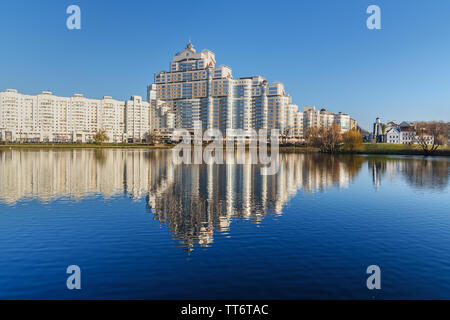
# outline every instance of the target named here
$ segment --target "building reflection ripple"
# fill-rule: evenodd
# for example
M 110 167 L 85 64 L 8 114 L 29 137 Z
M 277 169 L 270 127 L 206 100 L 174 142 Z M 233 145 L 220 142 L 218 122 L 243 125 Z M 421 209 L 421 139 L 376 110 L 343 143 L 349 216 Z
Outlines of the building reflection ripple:
M 64 197 L 74 201 L 93 196 L 114 197 L 123 194 L 132 199 L 145 199 L 146 207 L 158 221 L 168 225 L 175 240 L 189 249 L 196 244 L 207 246 L 212 243 L 214 232 L 227 232 L 232 221 L 238 219 L 249 220 L 258 223 L 266 214 L 281 215 L 285 204 L 300 190 L 304 193 L 323 192 L 331 187 L 347 188 L 366 162 L 372 173 L 374 186 L 378 188 L 383 177 L 393 179 L 400 173 L 412 187 L 427 188 L 444 188 L 448 185 L 449 162 L 422 158 L 403 158 L 348 156 L 337 156 L 297 153 L 280 153 L 280 171 L 274 176 L 262 176 L 258 165 L 247 164 L 241 165 L 226 164 L 220 165 L 173 165 L 170 150 L 116 149 L 16 149 L 0 151 L 0 201 L 9 205 L 28 199 L 36 199 L 47 202 Z

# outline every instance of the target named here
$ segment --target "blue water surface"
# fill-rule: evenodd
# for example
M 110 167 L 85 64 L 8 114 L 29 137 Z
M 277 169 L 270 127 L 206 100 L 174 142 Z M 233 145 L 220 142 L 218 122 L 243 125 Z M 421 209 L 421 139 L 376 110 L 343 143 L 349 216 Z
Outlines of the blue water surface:
M 393 156 L 334 156 L 314 154 L 280 154 L 280 171 L 274 176 L 261 176 L 258 165 L 173 165 L 169 151 L 159 150 L 81 149 L 77 150 L 0 150 L 0 299 L 354 299 L 450 299 L 450 226 L 449 159 Z M 366 267 L 377 264 L 381 270 L 381 290 L 368 290 Z M 67 290 L 68 265 L 78 265 L 81 269 L 81 290 Z

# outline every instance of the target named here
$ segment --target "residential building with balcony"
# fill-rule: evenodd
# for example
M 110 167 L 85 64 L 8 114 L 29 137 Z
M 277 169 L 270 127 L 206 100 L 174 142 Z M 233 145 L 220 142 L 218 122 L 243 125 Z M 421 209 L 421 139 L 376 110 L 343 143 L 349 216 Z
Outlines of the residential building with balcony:
M 173 122 L 176 128 L 181 128 L 193 131 L 197 124 L 204 130 L 211 128 L 219 129 L 225 134 L 230 129 L 256 130 L 263 129 L 279 129 L 280 133 L 299 138 L 303 138 L 305 119 L 307 125 L 327 125 L 331 123 L 338 123 L 344 131 L 351 128 L 351 120 L 349 116 L 344 114 L 329 114 L 329 120 L 325 115 L 317 117 L 313 114 L 306 114 L 291 102 L 291 97 L 285 92 L 284 85 L 279 82 L 269 84 L 267 80 L 261 76 L 244 77 L 233 80 L 231 67 L 223 65 L 217 67 L 214 53 L 208 50 L 197 52 L 190 42 L 183 51 L 175 55 L 170 65 L 170 71 L 162 71 L 154 75 L 154 84 L 148 87 L 148 98 L 155 112 L 166 105 L 168 111 L 174 118 Z M 318 123 L 326 120 L 326 124 Z
M 207 49 L 197 52 L 190 42 L 182 52 L 175 54 L 169 66 L 169 71 L 162 71 L 154 75 L 154 84 L 147 86 L 147 102 L 139 96 L 133 96 L 127 101 L 116 100 L 109 96 L 105 96 L 101 99 L 89 99 L 80 94 L 75 94 L 71 97 L 60 97 L 46 91 L 36 95 L 29 95 L 10 89 L 0 93 L 0 139 L 8 141 L 37 142 L 92 142 L 95 134 L 101 130 L 105 130 L 109 142 L 136 142 L 145 141 L 149 133 L 160 132 L 166 137 L 170 136 L 174 129 L 183 128 L 192 132 L 195 128 L 208 129 L 220 129 L 223 135 L 233 129 L 252 130 L 264 130 L 278 129 L 282 136 L 289 139 L 302 140 L 309 127 L 328 127 L 336 123 L 343 132 L 356 127 L 356 122 L 348 114 L 328 112 L 324 109 L 316 110 L 314 106 L 307 106 L 301 111 L 286 92 L 283 84 L 279 82 L 270 83 L 260 75 L 233 79 L 231 68 L 225 65 L 216 66 L 215 54 Z
M 110 142 L 121 142 L 126 141 L 128 137 L 134 140 L 145 139 L 145 135 L 150 128 L 150 104 L 138 96 L 134 96 L 128 101 L 118 101 L 109 96 L 105 96 L 101 99 L 89 99 L 80 94 L 75 94 L 71 97 L 62 97 L 53 95 L 52 92 L 46 91 L 36 95 L 23 94 L 13 89 L 8 89 L 0 93 L 0 139 L 8 141 L 29 142 L 90 142 L 99 130 L 105 130 Z

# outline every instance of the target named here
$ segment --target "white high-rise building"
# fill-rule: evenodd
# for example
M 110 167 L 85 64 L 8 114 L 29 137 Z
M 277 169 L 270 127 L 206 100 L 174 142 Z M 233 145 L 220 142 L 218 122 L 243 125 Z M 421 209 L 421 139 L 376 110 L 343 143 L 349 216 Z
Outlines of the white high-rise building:
M 289 128 L 294 134 L 298 116 L 298 107 L 291 104 L 291 97 L 285 93 L 283 84 L 276 82 L 270 85 L 263 77 L 257 76 L 232 79 L 232 69 L 223 65 L 216 67 L 215 55 L 207 49 L 198 53 L 190 42 L 181 53 L 177 53 L 170 64 L 170 71 L 155 74 L 153 85 L 148 87 L 150 100 L 150 91 L 155 93 L 157 101 L 168 107 L 175 117 L 175 127 L 193 130 L 196 123 L 201 124 L 202 129 L 216 128 L 225 133 L 227 129 L 279 129 L 284 132 Z
M 126 136 L 129 142 L 140 141 L 145 140 L 148 133 L 151 127 L 151 120 L 152 116 L 149 103 L 142 100 L 142 97 L 138 96 L 132 96 L 129 100 L 125 102 L 125 122 Z
M 319 111 L 312 107 L 305 107 L 303 111 L 293 104 L 282 83 L 276 82 L 270 84 L 261 76 L 244 77 L 233 80 L 231 68 L 225 65 L 217 66 L 214 53 L 208 50 L 197 52 L 190 42 L 183 51 L 175 55 L 168 72 L 162 71 L 154 75 L 154 84 L 147 87 L 147 102 L 138 96 L 133 96 L 127 101 L 119 101 L 105 95 L 102 99 L 89 99 L 80 94 L 76 94 L 72 97 L 59 97 L 45 91 L 37 95 L 26 95 L 10 89 L 0 93 L 0 140 L 32 142 L 36 141 L 61 142 L 90 142 L 98 131 L 104 130 L 108 137 L 109 142 L 137 142 L 146 140 L 149 132 L 157 131 L 168 137 L 175 128 L 182 128 L 192 131 L 199 126 L 204 130 L 212 128 L 220 129 L 225 136 L 228 129 L 241 129 L 245 130 L 276 129 L 286 138 L 302 139 L 309 128 L 315 126 L 326 127 L 336 123 L 344 132 L 356 126 L 356 122 L 344 113 L 333 114 L 323 109 Z
M 154 75 L 154 84 L 148 87 L 148 100 L 155 111 L 163 106 L 175 117 L 174 126 L 193 131 L 195 124 L 200 124 L 203 130 L 210 128 L 216 128 L 221 130 L 224 135 L 228 129 L 269 129 L 279 129 L 281 134 L 295 138 L 302 138 L 307 128 L 311 126 L 330 126 L 334 123 L 339 125 L 344 133 L 357 123 L 346 114 L 340 113 L 336 114 L 327 112 L 323 110 L 317 112 L 314 107 L 305 107 L 304 111 L 299 111 L 297 105 L 292 104 L 290 96 L 286 94 L 283 84 L 279 82 L 269 83 L 262 76 L 245 77 L 237 79 L 232 79 L 232 71 L 230 67 L 222 65 L 217 67 L 214 53 L 208 50 L 197 52 L 190 42 L 183 51 L 175 55 L 170 65 L 170 71 L 162 71 Z
M 132 96 L 130 100 L 125 102 L 116 100 L 109 96 L 105 96 L 101 99 L 89 99 L 80 94 L 76 94 L 72 97 L 58 97 L 49 92 L 45 91 L 37 95 L 26 95 L 12 89 L 8 89 L 0 94 L 0 139 L 10 141 L 37 142 L 86 142 L 93 141 L 93 136 L 100 130 L 105 130 L 110 142 L 120 142 L 130 140 L 135 141 L 145 139 L 147 133 L 150 129 L 151 117 L 150 104 L 138 96 Z

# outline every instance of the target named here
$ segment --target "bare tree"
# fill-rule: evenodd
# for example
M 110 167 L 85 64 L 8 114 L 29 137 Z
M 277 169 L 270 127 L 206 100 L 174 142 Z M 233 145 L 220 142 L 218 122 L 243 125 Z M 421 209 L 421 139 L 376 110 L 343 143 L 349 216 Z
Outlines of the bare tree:
M 449 129 L 450 124 L 442 121 L 435 121 L 425 122 L 415 122 L 416 134 L 415 141 L 421 148 L 425 156 L 426 155 L 430 155 L 434 153 L 440 146 L 444 146 L 448 143 L 448 139 Z
M 148 144 L 155 144 L 157 140 L 157 133 L 156 129 L 154 130 L 149 130 L 146 135 L 146 140 Z
M 308 144 L 314 147 L 319 148 L 321 152 L 334 153 L 339 145 L 342 141 L 341 129 L 338 125 L 334 124 L 330 127 L 313 127 L 309 129 L 306 136 L 306 140 Z

